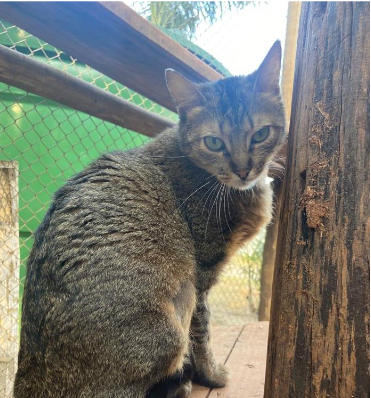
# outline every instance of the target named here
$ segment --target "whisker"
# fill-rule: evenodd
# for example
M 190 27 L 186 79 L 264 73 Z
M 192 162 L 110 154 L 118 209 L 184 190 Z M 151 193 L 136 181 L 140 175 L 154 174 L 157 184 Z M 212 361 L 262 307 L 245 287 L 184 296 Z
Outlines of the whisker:
M 225 184 L 222 185 L 224 185 L 223 190 L 223 202 L 224 214 L 226 221 L 228 227 L 231 233 L 232 233 L 228 220 L 226 213 L 226 198 L 227 188 Z M 228 202 L 228 197 L 227 200 Z M 228 204 L 229 206 L 229 203 Z
M 271 175 L 278 179 L 282 182 L 283 180 L 283 176 L 272 173 L 271 174 Z
M 211 192 L 210 192 L 205 201 L 201 215 L 202 216 L 204 212 L 205 208 L 206 205 L 209 198 L 213 193 L 218 186 L 219 183 L 218 179 L 212 188 Z
M 227 187 L 227 203 L 228 207 L 229 219 L 231 219 L 230 206 L 230 201 L 231 197 L 230 192 L 230 187 Z M 233 204 L 233 201 L 232 202 Z
M 242 190 L 244 191 L 239 190 L 239 194 L 241 198 L 244 203 L 248 204 L 248 202 L 246 200 L 246 193 L 245 195 L 245 199 L 242 195 L 242 193 L 244 193 L 248 190 Z
M 217 181 L 214 181 L 213 185 L 206 191 L 198 202 L 196 206 L 196 210 L 197 210 L 204 197 L 214 188 L 217 183 Z
M 193 192 L 187 197 L 177 209 L 178 210 L 182 207 L 185 202 L 189 199 L 197 192 L 205 186 L 211 182 L 209 181 L 207 181 L 207 182 Z
M 225 243 L 225 241 L 222 227 L 221 212 L 221 206 L 222 194 L 223 188 L 223 184 L 222 182 L 218 193 L 218 202 L 219 206 L 217 206 L 218 208 L 217 216 L 217 220 L 224 243 Z M 218 215 L 219 217 L 219 223 L 218 220 Z
M 206 178 L 205 178 L 200 182 L 201 184 L 206 181 L 206 183 L 201 186 L 200 186 L 187 197 L 181 204 L 177 209 L 178 211 L 182 205 L 189 199 L 198 191 L 211 182 L 212 181 L 207 181 L 214 177 L 216 176 L 214 175 L 210 175 Z M 204 175 L 208 175 L 208 174 L 205 170 L 201 175 L 201 176 L 200 180 Z M 206 194 L 208 192 L 207 190 Z
M 207 231 L 210 218 L 212 211 L 213 208 L 217 198 L 218 192 L 219 191 L 216 191 L 216 195 L 211 207 L 209 213 L 206 226 L 205 233 L 205 241 L 206 239 Z M 221 184 L 218 180 L 218 184 L 217 187 L 216 188 Z

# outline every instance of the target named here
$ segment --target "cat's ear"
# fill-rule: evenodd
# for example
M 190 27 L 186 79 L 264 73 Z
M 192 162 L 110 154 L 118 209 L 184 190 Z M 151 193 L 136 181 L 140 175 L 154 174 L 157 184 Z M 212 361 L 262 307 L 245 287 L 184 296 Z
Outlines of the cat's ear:
M 281 65 L 281 58 L 282 54 L 281 45 L 280 41 L 277 40 L 273 45 L 266 56 L 259 68 L 256 72 L 255 91 L 273 93 L 279 93 L 280 90 L 279 85 L 279 81 Z
M 203 96 L 194 84 L 177 72 L 172 69 L 166 69 L 165 74 L 168 89 L 174 100 L 179 112 L 186 111 L 197 106 L 201 106 L 206 102 Z

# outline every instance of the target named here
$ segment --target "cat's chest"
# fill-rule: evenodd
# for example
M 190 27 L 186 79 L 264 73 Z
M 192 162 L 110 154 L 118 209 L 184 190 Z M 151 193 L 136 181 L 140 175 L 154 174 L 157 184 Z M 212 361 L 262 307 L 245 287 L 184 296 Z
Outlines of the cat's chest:
M 209 280 L 206 284 L 212 285 L 215 281 L 218 274 L 228 260 L 243 244 L 254 236 L 263 227 L 270 221 L 272 208 L 272 195 L 270 187 L 267 185 L 266 189 L 256 190 L 253 194 L 247 195 L 235 195 L 228 198 L 229 202 L 223 203 L 219 203 L 219 207 L 216 206 L 207 208 L 202 212 L 196 212 L 189 218 L 188 222 L 194 242 L 196 261 L 201 279 L 205 274 Z
M 209 269 L 216 268 L 219 264 L 223 263 L 239 248 L 247 241 L 258 232 L 260 224 L 258 221 L 253 227 L 247 217 L 241 217 L 236 221 L 234 223 L 230 222 L 226 229 L 222 222 L 220 227 L 220 222 L 215 220 L 209 221 L 210 227 L 208 232 L 202 233 L 193 231 L 194 244 L 195 244 L 196 261 L 198 266 L 204 269 Z

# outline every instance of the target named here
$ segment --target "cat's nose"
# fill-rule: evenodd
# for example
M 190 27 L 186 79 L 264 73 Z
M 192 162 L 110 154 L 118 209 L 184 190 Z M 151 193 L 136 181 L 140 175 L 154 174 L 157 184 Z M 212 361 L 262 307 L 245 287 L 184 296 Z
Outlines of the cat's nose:
M 240 178 L 242 180 L 246 180 L 247 177 L 250 171 L 249 169 L 245 169 L 247 170 L 237 171 L 234 173 L 237 174 Z

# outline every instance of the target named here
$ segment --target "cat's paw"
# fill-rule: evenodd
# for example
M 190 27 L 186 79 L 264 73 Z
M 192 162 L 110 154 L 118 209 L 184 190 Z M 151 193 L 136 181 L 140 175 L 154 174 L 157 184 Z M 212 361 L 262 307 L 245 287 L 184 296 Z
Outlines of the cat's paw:
M 194 380 L 197 383 L 210 388 L 219 388 L 223 387 L 227 384 L 228 380 L 228 370 L 226 366 L 222 364 L 217 364 L 214 368 L 202 371 L 203 372 L 197 371 Z
M 170 395 L 166 398 L 185 398 L 191 393 L 192 389 L 192 383 L 190 380 L 181 385 L 175 393 L 175 395 Z

